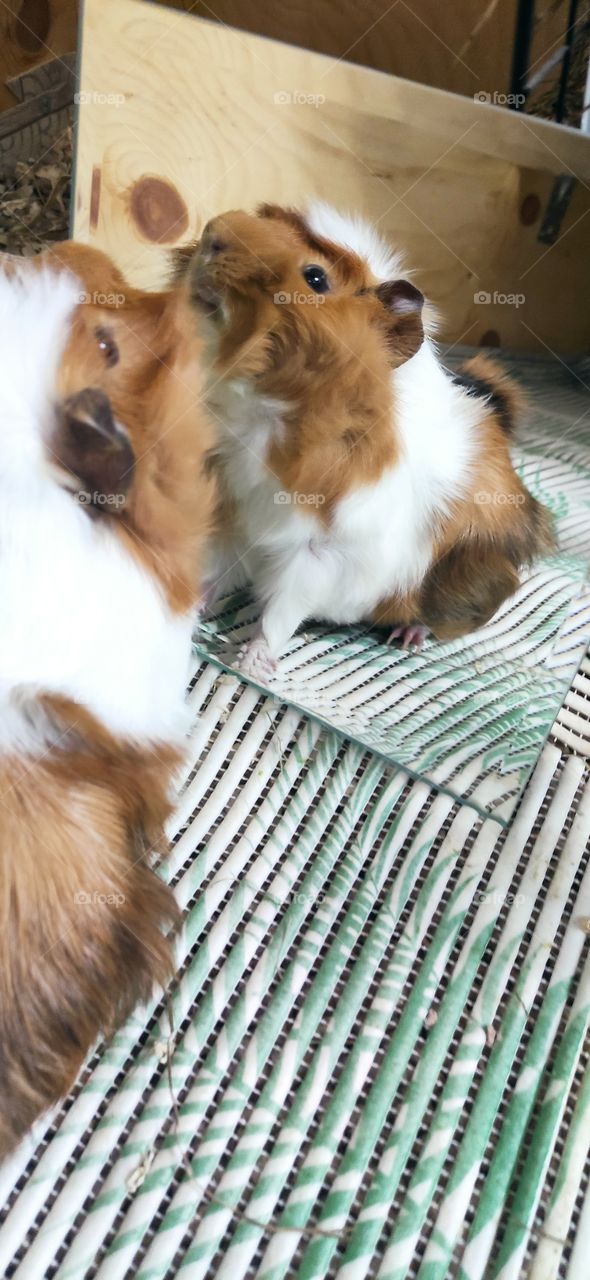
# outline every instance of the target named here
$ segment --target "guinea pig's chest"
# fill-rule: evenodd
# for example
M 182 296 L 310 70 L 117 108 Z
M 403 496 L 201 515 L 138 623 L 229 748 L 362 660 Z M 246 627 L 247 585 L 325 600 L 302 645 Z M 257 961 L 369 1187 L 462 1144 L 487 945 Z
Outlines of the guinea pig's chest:
M 273 443 L 283 441 L 285 430 L 285 415 L 288 407 L 284 402 L 259 395 L 245 382 L 237 380 L 228 384 L 218 385 L 208 403 L 220 427 L 220 447 L 223 469 L 223 482 L 234 500 L 242 523 L 249 523 L 252 517 L 258 524 L 263 515 L 284 517 L 290 513 L 276 509 L 287 505 L 279 480 L 269 465 L 269 457 Z

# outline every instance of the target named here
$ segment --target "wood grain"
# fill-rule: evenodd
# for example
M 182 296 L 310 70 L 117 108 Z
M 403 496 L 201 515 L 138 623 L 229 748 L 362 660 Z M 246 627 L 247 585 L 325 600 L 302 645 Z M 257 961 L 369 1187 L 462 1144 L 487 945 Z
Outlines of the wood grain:
M 486 5 L 469 0 L 376 0 L 260 0 L 175 0 L 176 6 L 200 16 L 305 48 L 454 92 L 472 96 L 477 90 L 507 92 L 510 73 L 512 41 L 516 18 L 517 0 L 498 0 L 492 18 L 473 40 L 468 40 Z
M 310 194 L 368 213 L 403 251 L 419 285 L 441 310 L 443 338 L 477 344 L 484 339 L 519 348 L 568 352 L 588 347 L 586 243 L 590 234 L 590 144 L 579 134 L 390 76 L 134 0 L 86 0 L 82 59 L 75 232 L 110 250 L 133 281 L 155 287 L 165 278 L 168 248 L 194 236 L 212 213 L 265 200 L 300 204 Z M 572 170 L 580 177 L 558 244 L 549 250 L 536 240 L 539 223 L 555 174 Z M 150 228 L 137 215 L 138 193 L 148 181 Z M 93 174 L 96 194 L 96 170 L 100 170 L 100 200 L 92 232 L 89 221 Z M 484 304 L 474 300 L 480 291 L 501 298 Z M 525 294 L 522 303 L 501 300 Z
M 174 6 L 199 16 L 335 57 L 473 98 L 476 91 L 503 94 L 509 92 L 518 0 L 363 0 L 362 4 L 355 0 L 172 0 Z M 568 14 L 567 0 L 556 6 L 546 0 L 537 4 L 531 49 L 531 66 L 536 67 L 562 42 Z M 578 25 L 584 21 L 583 5 L 579 6 Z M 169 5 L 171 0 L 157 0 Z

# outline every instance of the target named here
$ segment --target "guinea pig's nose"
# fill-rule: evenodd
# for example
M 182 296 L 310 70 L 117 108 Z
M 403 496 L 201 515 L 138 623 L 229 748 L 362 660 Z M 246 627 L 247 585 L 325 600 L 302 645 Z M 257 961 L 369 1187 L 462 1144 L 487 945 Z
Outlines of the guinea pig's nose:
M 117 429 L 115 425 L 110 401 L 107 395 L 97 388 L 87 387 L 73 394 L 63 401 L 63 412 L 73 428 L 86 428 L 105 438 L 110 438 L 115 434 Z

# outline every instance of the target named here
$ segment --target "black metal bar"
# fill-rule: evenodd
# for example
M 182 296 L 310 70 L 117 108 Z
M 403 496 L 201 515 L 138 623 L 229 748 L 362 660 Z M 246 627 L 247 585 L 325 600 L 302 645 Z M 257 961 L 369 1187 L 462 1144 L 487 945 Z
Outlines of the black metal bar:
M 534 21 L 535 0 L 519 0 L 514 41 L 510 94 L 512 99 L 511 104 L 513 109 L 520 110 L 524 108 L 527 91 L 527 82 Z
M 567 29 L 565 35 L 565 51 L 561 71 L 558 96 L 555 109 L 555 118 L 557 122 L 561 122 L 563 118 L 571 59 L 578 4 L 578 0 L 570 0 Z
M 557 241 L 561 228 L 562 222 L 567 212 L 577 181 L 573 175 L 565 174 L 554 179 L 550 197 L 537 238 L 541 243 L 553 244 Z

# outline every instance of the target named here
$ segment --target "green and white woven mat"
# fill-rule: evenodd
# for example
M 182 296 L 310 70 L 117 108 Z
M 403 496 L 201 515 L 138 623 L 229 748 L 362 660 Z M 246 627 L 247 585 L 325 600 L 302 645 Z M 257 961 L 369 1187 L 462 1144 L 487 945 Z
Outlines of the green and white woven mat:
M 459 1280 L 586 1280 L 588 1272 L 590 1090 L 588 1025 L 590 1016 L 590 789 L 584 761 L 547 744 L 509 831 L 323 728 L 208 665 L 197 665 L 190 698 L 195 717 L 188 774 L 175 819 L 173 853 L 166 871 L 187 914 L 178 950 L 179 975 L 170 1000 L 139 1011 L 108 1048 L 95 1053 L 69 1102 L 0 1170 L 0 1198 L 7 1200 L 0 1233 L 0 1257 L 11 1278 L 214 1277 L 318 1277 Z
M 477 808 L 389 763 L 382 755 L 195 655 L 189 699 L 194 718 L 186 774 L 172 828 L 173 853 L 161 874 L 172 883 L 186 916 L 177 946 L 178 976 L 168 996 L 137 1012 L 109 1046 L 98 1046 L 68 1101 L 41 1124 L 0 1172 L 0 1271 L 13 1280 L 168 1279 L 283 1280 L 588 1280 L 590 1238 L 590 716 L 590 663 L 583 664 L 507 829 L 482 812 L 481 796 L 497 796 L 494 769 L 480 779 Z M 525 462 L 557 504 L 568 557 L 588 538 L 589 492 L 575 488 L 579 453 L 574 407 L 568 406 L 571 434 L 548 440 Z M 525 592 L 519 655 L 550 652 L 543 644 Z M 576 619 L 551 651 L 571 658 Z M 573 489 L 552 488 L 566 461 Z M 536 687 L 541 662 L 528 673 Z M 545 578 L 535 598 L 542 609 Z

